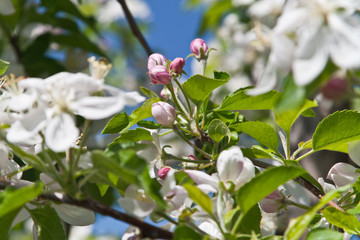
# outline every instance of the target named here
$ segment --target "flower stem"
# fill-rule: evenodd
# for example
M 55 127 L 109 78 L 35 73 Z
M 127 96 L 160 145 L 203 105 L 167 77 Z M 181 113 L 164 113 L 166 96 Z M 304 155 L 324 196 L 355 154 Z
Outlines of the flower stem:
M 189 99 L 187 94 L 184 90 L 182 86 L 179 81 L 175 78 L 174 79 L 174 80 L 182 92 L 187 103 L 188 108 L 190 115 L 191 117 L 192 115 L 192 111 Z
M 184 117 L 187 121 L 190 121 L 190 117 L 188 116 L 190 116 L 186 109 L 185 108 L 178 100 L 177 96 L 175 95 L 172 83 L 169 83 L 167 86 L 168 88 L 171 93 L 173 101 L 175 105 L 178 109 L 178 110 L 182 112 Z

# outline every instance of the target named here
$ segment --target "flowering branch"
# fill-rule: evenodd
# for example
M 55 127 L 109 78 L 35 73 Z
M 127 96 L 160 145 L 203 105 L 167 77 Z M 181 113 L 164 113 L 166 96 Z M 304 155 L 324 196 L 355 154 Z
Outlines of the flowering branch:
M 140 31 L 129 9 L 127 5 L 125 0 L 117 0 L 121 6 L 124 12 L 126 18 L 132 31 L 132 32 L 139 41 L 140 43 L 147 53 L 148 57 L 149 56 L 153 53 L 150 47 L 146 41 L 144 37 Z
M 76 199 L 70 196 L 66 195 L 60 198 L 54 194 L 45 193 L 40 195 L 38 199 L 49 200 L 56 203 L 70 204 L 68 205 L 77 206 L 86 209 L 91 210 L 105 216 L 109 216 L 113 218 L 127 223 L 137 227 L 141 230 L 142 237 L 156 238 L 167 239 L 173 239 L 173 234 L 166 230 L 154 226 L 144 222 L 136 218 L 116 210 L 93 200 L 88 198 L 81 200 Z M 12 185 L 10 186 L 17 188 L 22 188 L 14 183 L 0 181 L 0 189 L 4 189 L 8 186 Z

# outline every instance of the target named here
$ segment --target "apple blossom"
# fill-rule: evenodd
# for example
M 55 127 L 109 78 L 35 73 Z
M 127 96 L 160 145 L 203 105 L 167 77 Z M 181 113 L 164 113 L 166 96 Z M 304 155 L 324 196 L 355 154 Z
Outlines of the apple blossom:
M 191 52 L 194 54 L 197 59 L 204 59 L 206 58 L 207 50 L 208 52 L 208 47 L 204 40 L 200 38 L 196 38 L 191 42 L 190 47 Z
M 148 63 L 147 65 L 149 72 L 151 68 L 157 65 L 167 66 L 166 65 L 167 60 L 162 54 L 156 53 L 154 53 L 150 55 L 148 59 Z
M 162 65 L 156 65 L 149 69 L 149 75 L 152 83 L 155 84 L 159 84 L 166 85 L 170 83 L 172 79 L 172 75 L 171 75 L 166 67 Z
M 182 58 L 176 58 L 171 62 L 170 67 L 170 71 L 171 69 L 174 73 L 178 74 L 181 74 L 184 66 L 185 64 L 185 60 Z
M 282 205 L 282 201 L 284 200 L 284 197 L 279 190 L 275 189 L 277 190 L 274 191 L 270 194 L 260 201 L 260 206 L 263 211 L 267 213 L 270 213 L 277 212 Z
M 357 168 L 347 163 L 339 162 L 341 163 L 336 163 L 329 171 L 327 178 L 331 180 L 335 183 L 336 187 L 340 187 L 349 184 L 354 183 L 360 175 Z
M 153 103 L 152 106 L 152 110 L 151 108 L 152 115 L 158 123 L 166 126 L 171 127 L 176 119 L 176 113 L 174 107 L 169 104 L 168 103 L 159 101 L 160 102 Z

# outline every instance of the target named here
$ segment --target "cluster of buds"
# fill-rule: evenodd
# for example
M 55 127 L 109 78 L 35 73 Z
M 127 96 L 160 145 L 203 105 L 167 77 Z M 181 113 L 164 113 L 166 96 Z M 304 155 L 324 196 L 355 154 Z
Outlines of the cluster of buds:
M 182 58 L 175 58 L 169 65 L 169 61 L 162 55 L 158 53 L 153 53 L 155 54 L 150 55 L 148 61 L 148 65 L 149 75 L 152 83 L 155 84 L 167 85 L 171 82 L 173 75 L 177 76 L 182 74 L 184 65 L 185 65 L 185 60 Z

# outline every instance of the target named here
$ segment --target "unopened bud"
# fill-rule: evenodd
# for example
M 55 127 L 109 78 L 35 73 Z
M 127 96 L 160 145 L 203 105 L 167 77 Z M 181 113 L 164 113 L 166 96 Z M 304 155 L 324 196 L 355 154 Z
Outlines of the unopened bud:
M 262 200 L 260 202 L 261 209 L 265 212 L 269 213 L 273 213 L 278 211 L 278 210 L 282 205 L 282 201 L 284 198 L 284 197 L 279 190 L 278 191 L 277 189 L 267 196 Z
M 160 102 L 153 103 L 152 106 L 152 110 L 151 108 L 152 115 L 158 123 L 166 126 L 171 127 L 176 119 L 176 113 L 174 107 L 169 104 L 168 103 L 159 101 Z
M 167 60 L 163 55 L 158 53 L 153 53 L 155 54 L 150 55 L 148 59 L 148 70 L 149 70 L 153 67 L 157 65 L 167 66 L 166 65 L 166 60 Z
M 204 59 L 206 58 L 206 54 L 208 49 L 208 47 L 204 40 L 199 38 L 192 40 L 190 47 L 191 52 L 194 54 L 197 59 Z
M 164 167 L 162 168 L 158 171 L 158 175 L 160 179 L 165 180 L 169 171 L 172 169 L 168 167 Z
M 170 70 L 174 71 L 173 72 L 177 74 L 181 74 L 184 66 L 185 64 L 185 60 L 182 58 L 175 58 L 170 65 Z
M 197 160 L 199 159 L 194 156 L 194 155 L 190 155 L 187 157 L 191 160 Z
M 154 65 L 149 71 L 149 75 L 153 84 L 161 84 L 166 85 L 170 83 L 172 78 L 172 75 L 171 75 L 166 67 L 161 65 Z
M 347 93 L 349 88 L 347 80 L 343 78 L 337 77 L 333 78 L 331 78 L 321 90 L 322 93 L 325 98 L 333 100 L 339 100 L 346 96 Z
M 170 90 L 166 87 L 165 87 L 161 90 L 160 95 L 161 97 L 166 100 L 170 98 L 171 94 Z M 174 93 L 176 90 L 176 88 L 174 88 Z

